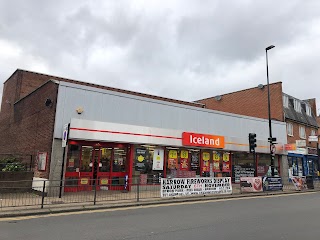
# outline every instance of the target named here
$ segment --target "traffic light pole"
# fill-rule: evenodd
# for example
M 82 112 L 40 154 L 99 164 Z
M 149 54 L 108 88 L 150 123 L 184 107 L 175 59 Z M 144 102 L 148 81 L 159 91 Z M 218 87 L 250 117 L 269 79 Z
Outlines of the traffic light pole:
M 256 157 L 256 153 L 254 150 L 253 155 L 254 165 L 255 173 L 254 171 L 254 176 L 257 177 L 257 164 Z
M 274 176 L 274 158 L 272 150 L 273 148 L 272 130 L 271 119 L 270 99 L 270 92 L 269 81 L 268 64 L 268 50 L 272 48 L 269 47 L 267 48 L 266 49 L 266 58 L 267 76 L 267 81 L 268 99 L 268 111 L 269 129 L 269 133 L 270 151 L 270 157 L 271 163 L 270 161 L 271 169 L 271 175 Z
M 249 141 L 249 152 L 252 153 L 253 153 L 253 162 L 254 160 L 253 164 L 255 171 L 254 175 L 256 178 L 257 174 L 257 170 L 256 159 L 256 154 L 255 149 L 257 145 L 256 144 L 256 134 L 254 133 L 249 133 L 249 137 L 248 135 Z

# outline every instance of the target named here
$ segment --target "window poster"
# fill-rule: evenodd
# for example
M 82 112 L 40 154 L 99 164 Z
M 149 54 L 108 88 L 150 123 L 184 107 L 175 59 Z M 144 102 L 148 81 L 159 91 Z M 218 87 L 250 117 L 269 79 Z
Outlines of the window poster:
M 163 170 L 164 160 L 164 150 L 160 148 L 156 148 L 154 149 L 153 160 L 153 165 L 152 169 L 155 170 Z
M 199 156 L 198 152 L 192 152 L 191 155 L 190 169 L 191 171 L 195 171 L 197 172 L 200 167 L 199 160 Z
M 220 172 L 220 160 L 221 156 L 220 153 L 216 152 L 214 152 L 213 155 L 213 172 Z
M 189 170 L 189 152 L 186 150 L 181 150 L 180 155 L 180 170 L 187 171 Z
M 68 166 L 69 168 L 73 168 L 74 166 L 74 159 L 72 158 L 70 158 L 68 162 Z
M 171 169 L 177 169 L 178 165 L 178 154 L 177 150 L 169 150 L 168 161 L 168 168 Z
M 135 151 L 135 170 L 138 171 L 145 171 L 146 169 L 146 161 L 147 153 L 148 155 L 147 149 L 141 148 L 136 148 Z
M 210 170 L 210 153 L 208 152 L 203 152 L 202 155 L 203 162 L 202 171 L 205 172 L 209 172 Z
M 46 170 L 47 158 L 47 152 L 38 152 L 38 166 L 37 166 L 39 171 L 44 171 Z
M 228 153 L 224 153 L 223 156 L 222 167 L 222 171 L 225 172 L 229 172 L 231 171 L 230 160 L 230 154 Z

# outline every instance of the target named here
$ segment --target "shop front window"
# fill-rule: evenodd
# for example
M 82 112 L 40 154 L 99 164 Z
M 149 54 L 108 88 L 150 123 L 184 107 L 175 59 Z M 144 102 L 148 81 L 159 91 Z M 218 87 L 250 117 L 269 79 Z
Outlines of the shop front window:
M 91 146 L 83 146 L 82 149 L 82 154 L 80 167 L 80 171 L 83 172 L 90 172 L 92 170 L 90 166 L 91 161 L 93 152 L 93 147 Z
M 112 148 L 101 148 L 101 152 L 100 165 L 101 166 L 99 171 L 102 172 L 110 172 L 111 164 L 112 152 Z
M 298 172 L 298 176 L 303 176 L 303 167 L 302 158 L 300 157 L 295 158 L 297 159 L 297 164 Z
M 210 176 L 213 177 L 230 177 L 231 169 L 231 155 L 229 152 L 217 151 L 213 151 L 212 156 L 213 156 L 213 160 L 211 164 L 210 165 Z
M 174 148 L 168 148 L 166 153 L 167 157 L 166 172 L 166 177 L 171 178 L 183 178 L 200 176 L 200 172 L 209 172 L 209 168 L 210 156 L 208 158 L 208 163 L 207 170 L 203 163 L 202 165 L 202 169 L 199 167 L 201 166 L 200 159 L 203 161 L 203 158 L 200 158 L 200 151 L 196 149 Z M 202 157 L 204 156 L 202 152 Z
M 308 165 L 308 170 L 307 175 L 313 175 L 313 169 L 314 171 L 313 166 L 313 160 L 312 159 L 308 159 L 307 161 Z
M 66 172 L 77 172 L 77 169 L 79 172 L 80 156 L 80 146 L 78 145 L 69 145 L 68 149 L 67 160 L 66 168 Z
M 257 176 L 272 176 L 271 163 L 271 161 L 270 154 L 258 154 L 257 158 L 258 158 L 257 172 Z M 279 176 L 279 165 L 278 158 L 277 155 L 274 159 L 274 172 L 275 176 Z
M 196 176 L 200 176 L 200 151 L 198 150 L 190 150 L 190 170 L 194 172 L 195 172 Z
M 141 185 L 148 184 L 160 184 L 160 177 L 164 177 L 164 159 L 165 157 L 164 148 L 150 145 L 136 145 L 134 149 L 134 153 L 133 176 L 133 182 L 137 183 L 139 180 Z
M 114 148 L 114 154 L 112 170 L 114 172 L 126 172 L 126 164 L 127 158 L 126 160 L 127 153 L 125 148 Z
M 253 154 L 244 153 L 234 152 L 236 153 L 232 153 L 233 169 L 232 175 L 232 179 L 235 183 L 239 183 L 240 181 L 240 177 L 254 177 L 255 175 L 255 171 Z

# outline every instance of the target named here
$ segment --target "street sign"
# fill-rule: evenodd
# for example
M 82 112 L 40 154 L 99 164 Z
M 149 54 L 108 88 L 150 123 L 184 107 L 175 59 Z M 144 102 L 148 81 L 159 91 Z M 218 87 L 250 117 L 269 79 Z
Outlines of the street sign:
M 306 140 L 296 140 L 296 147 L 306 147 Z
M 276 146 L 275 145 L 271 145 L 270 147 L 270 151 L 273 156 L 275 155 L 276 150 Z
M 62 147 L 66 147 L 67 143 L 68 133 L 68 124 L 65 124 L 63 127 L 62 142 Z
M 318 142 L 318 136 L 309 136 L 308 139 L 309 142 Z

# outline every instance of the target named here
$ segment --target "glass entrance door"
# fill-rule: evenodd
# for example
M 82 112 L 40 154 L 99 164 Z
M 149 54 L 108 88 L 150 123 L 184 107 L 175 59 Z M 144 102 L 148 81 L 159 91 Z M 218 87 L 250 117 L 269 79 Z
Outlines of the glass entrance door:
M 96 186 L 98 190 L 121 190 L 125 188 L 126 180 L 126 175 L 128 175 L 129 163 L 129 156 L 128 145 L 123 144 L 103 143 L 96 143 L 71 141 L 71 143 L 68 147 L 67 164 L 66 172 L 65 176 L 66 180 L 65 187 L 65 191 L 86 191 L 93 190 L 93 186 Z
M 123 190 L 125 187 L 125 176 L 128 175 L 127 168 L 128 170 L 127 163 L 128 165 L 127 156 L 128 152 L 127 150 L 127 146 L 116 146 L 112 147 L 102 146 L 96 149 L 95 153 L 98 157 L 98 167 L 95 175 L 95 171 L 93 171 L 93 176 L 96 180 L 98 184 L 98 189 L 103 190 Z

